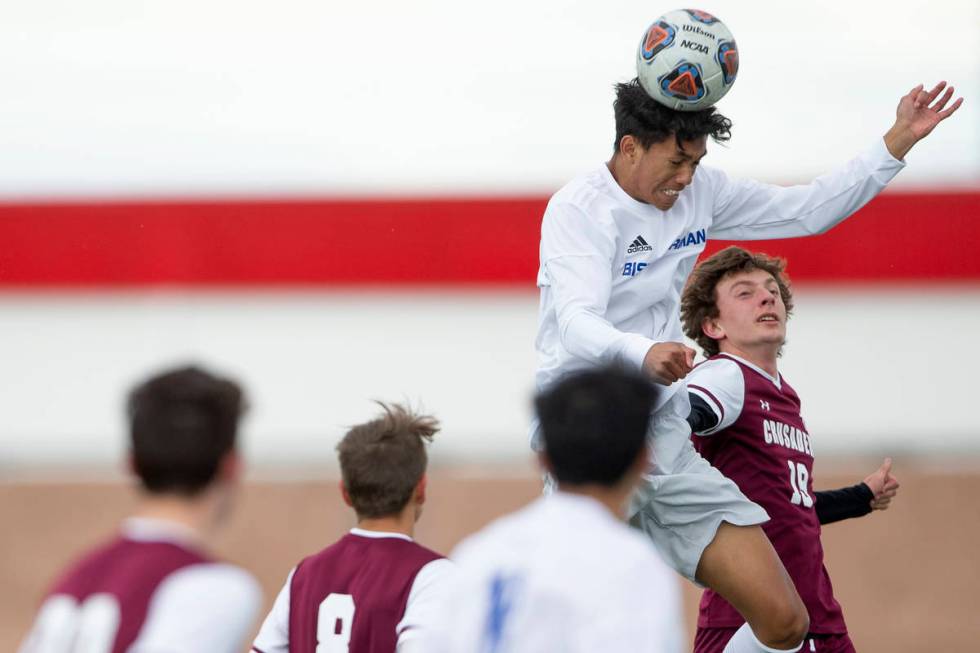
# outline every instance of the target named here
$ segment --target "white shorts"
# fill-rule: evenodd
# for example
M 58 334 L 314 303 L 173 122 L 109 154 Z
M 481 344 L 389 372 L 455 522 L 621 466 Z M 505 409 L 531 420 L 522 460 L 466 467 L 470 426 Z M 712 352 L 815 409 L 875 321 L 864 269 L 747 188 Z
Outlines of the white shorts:
M 628 515 L 631 525 L 643 531 L 652 541 L 665 561 L 682 575 L 695 582 L 695 573 L 703 551 L 713 540 L 722 521 L 741 526 L 761 524 L 770 519 L 765 510 L 747 498 L 734 483 L 712 466 L 694 450 L 686 417 L 690 410 L 687 392 L 681 390 L 655 412 L 651 421 L 651 467 L 631 500 Z M 540 443 L 538 428 L 536 422 L 532 427 L 532 443 Z M 551 491 L 552 483 L 546 478 L 545 492 Z

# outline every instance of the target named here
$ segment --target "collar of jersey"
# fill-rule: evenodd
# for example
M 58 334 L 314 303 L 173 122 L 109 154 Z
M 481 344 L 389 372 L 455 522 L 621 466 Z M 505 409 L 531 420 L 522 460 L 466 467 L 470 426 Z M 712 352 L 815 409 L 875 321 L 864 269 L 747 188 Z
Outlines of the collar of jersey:
M 375 531 L 371 531 L 354 527 L 350 530 L 350 534 L 368 538 L 380 539 L 381 538 L 392 538 L 401 539 L 412 542 L 414 540 L 410 537 L 402 533 Z
M 604 162 L 601 166 L 600 174 L 604 180 L 611 188 L 612 192 L 619 201 L 635 211 L 655 216 L 660 216 L 664 212 L 650 204 L 639 201 L 629 195 L 619 184 L 613 176 L 608 166 Z
M 728 357 L 739 362 L 752 369 L 773 383 L 777 388 L 781 390 L 781 374 L 778 374 L 776 378 L 772 377 L 765 371 L 751 362 L 740 357 L 726 352 L 721 352 L 720 355 Z
M 172 542 L 188 544 L 198 543 L 202 536 L 194 529 L 186 525 L 166 519 L 145 517 L 130 517 L 123 521 L 121 529 L 123 536 L 129 540 L 145 542 Z
M 588 495 L 565 492 L 560 489 L 539 499 L 547 505 L 558 506 L 561 510 L 566 508 L 581 513 L 590 513 L 602 520 L 615 521 L 620 521 L 612 514 L 607 507 L 594 498 Z

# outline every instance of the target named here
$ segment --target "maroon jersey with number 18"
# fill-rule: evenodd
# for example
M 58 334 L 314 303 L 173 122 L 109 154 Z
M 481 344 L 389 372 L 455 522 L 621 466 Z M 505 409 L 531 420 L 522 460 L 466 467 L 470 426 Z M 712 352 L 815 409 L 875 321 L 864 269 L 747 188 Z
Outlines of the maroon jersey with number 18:
M 706 460 L 735 482 L 746 496 L 764 508 L 772 518 L 762 526 L 792 579 L 810 615 L 810 632 L 822 634 L 847 633 L 841 609 L 834 597 L 830 579 L 823 562 L 824 555 L 820 539 L 821 529 L 815 509 L 812 477 L 813 457 L 810 438 L 802 417 L 799 397 L 781 376 L 774 379 L 759 368 L 738 357 L 720 354 L 697 366 L 688 378 L 689 391 L 703 398 L 719 417 L 718 426 L 692 437 L 696 448 Z M 702 596 L 698 624 L 700 628 L 740 626 L 745 621 L 734 608 L 718 594 L 708 589 Z

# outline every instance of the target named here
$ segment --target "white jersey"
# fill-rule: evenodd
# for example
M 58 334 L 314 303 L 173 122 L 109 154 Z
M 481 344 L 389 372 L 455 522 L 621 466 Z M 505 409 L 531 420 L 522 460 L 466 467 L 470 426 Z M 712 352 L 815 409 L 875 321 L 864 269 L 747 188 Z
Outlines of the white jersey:
M 433 653 L 509 653 L 627 651 L 653 653 L 681 651 L 683 637 L 678 582 L 647 541 L 592 498 L 558 491 L 502 518 L 460 544 L 451 556 L 458 565 L 447 602 L 432 629 L 432 641 L 426 641 L 426 651 Z
M 62 576 L 44 602 L 31 631 L 21 646 L 20 653 L 72 653 L 80 651 L 127 651 L 131 653 L 156 653 L 167 651 L 194 653 L 229 653 L 242 650 L 244 639 L 252 627 L 262 600 L 261 590 L 252 576 L 237 566 L 212 561 L 199 553 L 198 535 L 186 527 L 163 519 L 133 518 L 125 521 L 118 538 L 91 552 Z
M 541 289 L 539 325 L 536 343 L 538 366 L 535 383 L 540 391 L 572 372 L 598 365 L 623 365 L 638 372 L 650 347 L 659 342 L 684 342 L 678 307 L 683 287 L 708 238 L 754 240 L 808 236 L 827 231 L 873 198 L 905 165 L 891 156 L 881 139 L 873 147 L 840 168 L 805 185 L 783 187 L 729 178 L 724 172 L 705 166 L 698 167 L 691 184 L 680 193 L 673 207 L 665 212 L 631 198 L 615 181 L 606 165 L 571 181 L 551 198 L 543 219 L 537 284 Z M 676 382 L 661 394 L 661 406 L 684 385 Z

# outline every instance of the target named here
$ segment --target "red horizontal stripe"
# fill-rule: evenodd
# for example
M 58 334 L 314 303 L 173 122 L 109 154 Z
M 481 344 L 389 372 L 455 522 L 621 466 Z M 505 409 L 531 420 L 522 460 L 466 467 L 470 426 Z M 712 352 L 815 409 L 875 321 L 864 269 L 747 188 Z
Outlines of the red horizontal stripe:
M 244 286 L 433 284 L 437 285 L 510 284 L 531 287 L 535 279 L 540 221 L 547 197 L 450 199 L 68 203 L 0 205 L 0 287 L 188 285 Z M 753 243 L 747 246 L 788 257 L 794 281 L 980 281 L 980 193 L 885 193 L 845 223 L 821 237 Z M 709 252 L 726 243 L 710 243 Z

